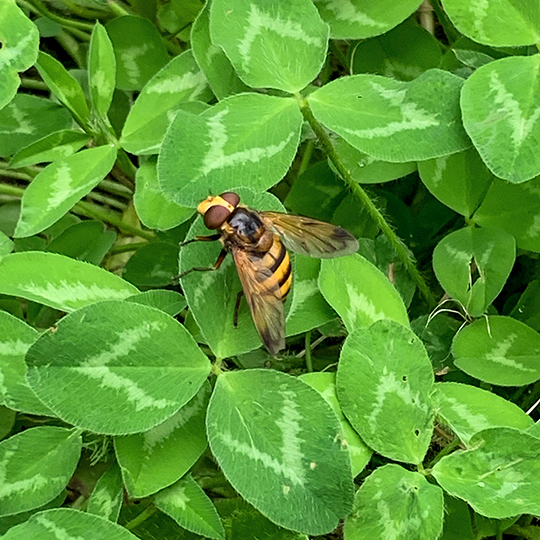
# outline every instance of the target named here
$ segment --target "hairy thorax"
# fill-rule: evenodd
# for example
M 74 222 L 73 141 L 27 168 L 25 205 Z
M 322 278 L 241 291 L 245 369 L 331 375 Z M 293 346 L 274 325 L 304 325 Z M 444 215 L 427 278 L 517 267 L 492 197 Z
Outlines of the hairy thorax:
M 235 247 L 248 251 L 266 253 L 272 245 L 274 238 L 273 232 L 266 229 L 258 213 L 252 211 L 245 207 L 238 207 L 233 213 L 226 223 L 221 227 L 224 234 L 223 240 L 224 246 L 228 249 Z

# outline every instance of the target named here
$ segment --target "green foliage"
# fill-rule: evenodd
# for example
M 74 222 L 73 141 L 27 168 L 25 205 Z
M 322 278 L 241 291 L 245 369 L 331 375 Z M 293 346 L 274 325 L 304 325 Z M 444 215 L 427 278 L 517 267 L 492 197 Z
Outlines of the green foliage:
M 127 539 L 306 540 L 311 537 L 351 540 L 477 540 L 491 536 L 538 538 L 540 471 L 540 315 L 540 190 L 539 13 L 537 0 L 432 0 L 433 12 L 417 11 L 419 0 L 296 0 L 284 3 L 255 0 L 134 0 L 127 2 L 0 0 L 0 534 L 2 539 Z M 209 233 L 195 209 L 207 196 L 233 190 L 253 209 L 303 214 L 346 227 L 360 240 L 357 254 L 322 261 L 290 253 L 294 282 L 285 306 L 287 349 L 275 357 L 262 348 L 230 255 L 216 272 L 182 272 L 215 264 L 219 242 L 184 242 Z

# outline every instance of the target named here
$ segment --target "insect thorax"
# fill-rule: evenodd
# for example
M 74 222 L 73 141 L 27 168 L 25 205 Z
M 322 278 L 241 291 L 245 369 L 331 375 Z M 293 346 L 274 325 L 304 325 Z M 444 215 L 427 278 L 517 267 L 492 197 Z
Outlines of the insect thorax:
M 243 241 L 249 243 L 256 244 L 265 231 L 263 223 L 258 214 L 246 208 L 238 207 L 233 213 L 229 219 L 228 222 L 234 233 Z

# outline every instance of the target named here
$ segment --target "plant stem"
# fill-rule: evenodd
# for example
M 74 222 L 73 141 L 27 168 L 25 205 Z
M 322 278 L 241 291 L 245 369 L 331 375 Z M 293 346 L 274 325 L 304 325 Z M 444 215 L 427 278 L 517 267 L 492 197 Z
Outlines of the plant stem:
M 104 210 L 98 206 L 86 202 L 80 201 L 72 208 L 72 212 L 81 214 L 81 215 L 103 221 L 115 227 L 124 233 L 128 234 L 149 240 L 154 240 L 155 236 L 152 232 L 143 230 L 132 226 L 124 222 L 114 214 Z
M 126 8 L 126 7 L 122 5 L 118 2 L 117 1 L 109 0 L 108 3 L 109 9 L 110 9 L 112 13 L 119 17 L 122 16 L 131 15 L 134 13 L 129 12 Z
M 446 36 L 450 45 L 448 46 L 451 48 L 454 42 L 459 39 L 460 35 L 455 29 L 442 8 L 440 4 L 440 0 L 431 0 L 431 4 L 434 12 L 439 22 L 443 28 Z M 443 46 L 440 40 L 438 45 Z
M 21 82 L 20 86 L 26 89 L 44 91 L 44 92 L 49 91 L 48 87 L 44 82 L 33 79 L 26 77 L 21 77 Z
M 9 195 L 20 198 L 24 195 L 24 190 L 8 184 L 4 184 L 0 183 L 0 193 Z
M 95 191 L 91 191 L 87 196 L 87 197 L 100 203 L 117 209 L 122 212 L 126 210 L 127 204 L 111 197 L 102 194 Z
M 540 528 L 532 525 L 527 526 L 523 526 L 516 524 L 514 524 L 505 531 L 504 532 L 510 535 L 515 535 L 523 538 L 527 540 L 540 540 Z
M 214 375 L 219 376 L 224 372 L 221 368 L 221 367 L 223 363 L 223 359 L 220 358 L 216 358 L 214 363 L 212 365 L 211 371 Z
M 346 70 L 347 74 L 351 74 L 351 67 L 350 63 L 345 55 L 339 47 L 335 40 L 330 40 L 330 46 L 331 52 L 336 56 L 342 67 Z
M 155 240 L 155 236 L 152 232 L 143 230 L 132 226 L 124 222 L 116 215 L 93 204 L 81 201 L 73 206 L 71 211 L 93 219 L 97 219 L 115 227 L 123 233 L 135 236 L 149 240 Z M 6 184 L 0 183 L 0 193 L 22 198 L 25 190 Z
M 7 166 L 0 165 L 0 169 L 2 177 L 7 178 L 11 178 L 17 180 L 21 180 L 25 182 L 31 182 L 34 177 L 30 175 L 24 170 L 15 171 L 17 170 L 10 170 Z
M 460 440 L 456 438 L 441 450 L 433 459 L 430 463 L 429 465 L 429 469 L 433 468 L 436 463 L 445 456 L 452 452 L 452 451 L 460 445 Z
M 141 248 L 148 246 L 148 242 L 138 242 L 140 243 L 135 243 L 123 244 L 114 246 L 107 252 L 111 255 L 115 255 L 117 254 L 124 253 L 132 251 L 136 251 Z
M 305 352 L 306 360 L 305 358 L 307 370 L 309 372 L 313 372 L 313 367 L 311 353 L 311 331 L 307 331 L 305 335 Z
M 108 12 L 100 9 L 92 9 L 85 7 L 79 7 L 76 3 L 69 0 L 58 0 L 63 4 L 64 4 L 69 11 L 75 14 L 80 17 L 91 20 L 100 19 L 108 16 Z
M 154 514 L 157 510 L 156 506 L 150 505 L 145 509 L 136 517 L 124 525 L 125 528 L 129 530 L 133 530 L 139 525 Z
M 314 143 L 313 139 L 309 139 L 306 144 L 298 172 L 298 176 L 302 175 L 307 169 L 312 156 L 313 151 L 314 147 Z
M 44 167 L 32 166 L 24 167 L 17 170 L 10 169 L 8 164 L 6 162 L 0 161 L 0 174 L 5 177 L 23 181 L 28 183 L 32 181 L 34 177 L 42 171 Z M 128 187 L 118 182 L 104 179 L 97 186 L 99 189 L 123 198 L 129 200 L 133 197 L 133 191 Z
M 347 187 L 367 211 L 395 250 L 398 258 L 414 281 L 420 293 L 428 303 L 431 308 L 436 305 L 436 300 L 416 266 L 413 259 L 404 243 L 395 233 L 378 208 L 342 163 L 328 135 L 323 127 L 314 116 L 307 100 L 300 96 L 296 96 L 302 114 L 313 130 L 327 155 L 334 165 Z
M 49 19 L 58 23 L 64 27 L 70 27 L 92 33 L 93 24 L 72 19 L 62 17 L 52 12 L 39 0 L 25 0 L 23 1 L 19 0 L 19 3 L 23 3 L 33 11 Z
M 98 185 L 99 188 L 118 196 L 128 199 L 132 198 L 133 194 L 132 190 L 120 183 L 105 179 L 101 181 Z
M 81 52 L 81 48 L 79 42 L 67 31 L 63 30 L 61 33 L 56 36 L 56 40 L 75 62 L 81 69 L 85 67 L 86 60 L 83 53 Z

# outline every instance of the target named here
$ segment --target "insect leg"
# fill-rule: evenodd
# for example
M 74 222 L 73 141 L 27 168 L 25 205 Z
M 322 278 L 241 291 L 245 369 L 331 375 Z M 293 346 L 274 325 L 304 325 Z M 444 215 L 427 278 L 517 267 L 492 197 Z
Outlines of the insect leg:
M 207 242 L 219 240 L 220 239 L 222 235 L 220 234 L 213 234 L 215 235 L 205 236 L 196 236 L 193 238 L 189 240 L 182 242 L 179 243 L 179 246 L 182 247 L 188 244 L 198 241 L 203 241 Z
M 244 291 L 240 290 L 237 296 L 234 313 L 234 317 L 233 321 L 234 327 L 238 327 L 238 314 L 241 301 L 243 294 L 244 296 Z
M 222 249 L 214 265 L 210 267 L 194 267 L 178 275 L 177 278 L 178 279 L 182 278 L 194 271 L 214 271 L 219 269 L 228 252 L 228 250 Z

